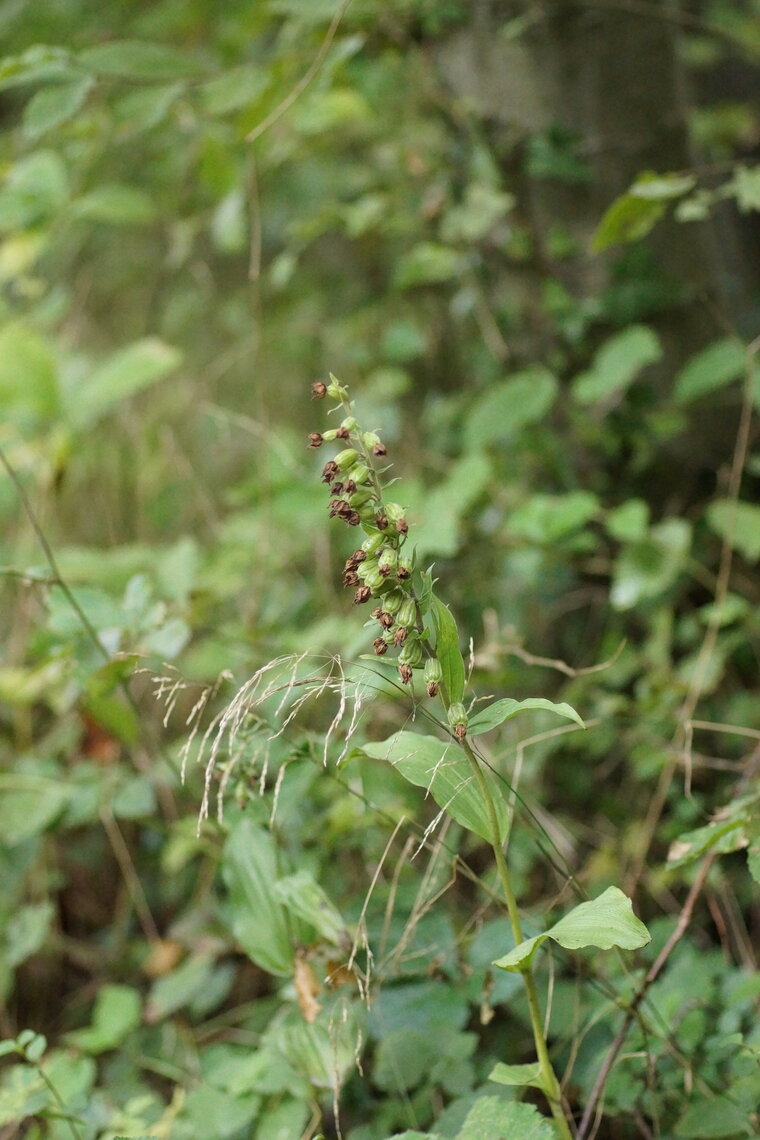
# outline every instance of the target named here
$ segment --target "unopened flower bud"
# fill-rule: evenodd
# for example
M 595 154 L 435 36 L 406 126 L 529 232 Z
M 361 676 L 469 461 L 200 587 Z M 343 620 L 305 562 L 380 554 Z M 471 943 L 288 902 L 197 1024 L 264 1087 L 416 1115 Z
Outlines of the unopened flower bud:
M 356 419 L 351 416 L 344 419 L 341 423 L 340 428 L 348 432 L 356 430 L 358 426 Z
M 354 598 L 354 604 L 361 604 L 367 602 L 372 595 L 372 591 L 368 586 L 364 585 L 357 589 Z
M 330 383 L 326 390 L 328 395 L 333 399 L 343 400 L 348 398 L 348 390 L 345 386 L 341 385 L 335 376 L 330 372 Z
M 456 737 L 461 740 L 465 736 L 468 723 L 468 717 L 463 702 L 453 702 L 448 709 L 448 721 Z
M 369 555 L 375 553 L 383 546 L 385 541 L 384 536 L 380 533 L 374 533 L 362 543 L 362 549 Z
M 385 504 L 385 512 L 388 519 L 394 523 L 401 519 L 405 518 L 406 511 L 400 504 L 393 502 L 389 502 Z
M 353 448 L 346 448 L 338 453 L 335 457 L 334 461 L 336 465 L 341 471 L 345 471 L 356 463 L 359 457 L 358 452 Z
M 347 476 L 355 483 L 360 486 L 370 481 L 370 474 L 368 468 L 364 465 L 360 463 L 352 467 Z
M 413 599 L 406 599 L 400 607 L 397 613 L 397 618 L 398 624 L 409 627 L 413 627 L 416 623 L 417 616 L 415 603 Z
M 323 435 L 317 432 L 313 432 L 308 435 L 307 440 L 308 446 L 311 448 L 317 448 L 321 446 L 324 441 Z
M 322 381 L 317 381 L 312 384 L 312 398 L 317 399 L 323 399 L 327 394 L 328 390 L 326 385 Z

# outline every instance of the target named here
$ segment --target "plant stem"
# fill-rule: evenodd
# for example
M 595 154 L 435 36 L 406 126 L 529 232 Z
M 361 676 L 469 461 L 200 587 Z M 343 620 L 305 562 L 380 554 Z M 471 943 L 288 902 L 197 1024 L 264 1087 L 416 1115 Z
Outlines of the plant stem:
M 530 963 L 522 972 L 536 1051 L 539 1062 L 542 1088 L 548 1100 L 552 1114 L 562 1140 L 572 1140 L 572 1134 L 562 1105 L 560 1084 L 550 1059 L 541 1014 L 537 990 Z M 488 816 L 491 835 L 491 844 L 515 942 L 517 945 L 524 940 L 518 907 L 499 833 L 498 821 L 493 797 L 479 762 L 469 742 L 466 737 L 459 742 L 467 758 L 478 785 Z

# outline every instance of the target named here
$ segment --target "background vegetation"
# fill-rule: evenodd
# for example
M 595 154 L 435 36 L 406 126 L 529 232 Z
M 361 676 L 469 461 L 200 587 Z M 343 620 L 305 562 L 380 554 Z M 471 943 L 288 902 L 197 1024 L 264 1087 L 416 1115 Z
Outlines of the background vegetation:
M 553 1053 L 578 1120 L 599 1137 L 743 1137 L 760 1132 L 758 702 L 760 510 L 757 412 L 760 8 L 756 0 L 681 3 L 465 0 L 160 0 L 152 3 L 0 2 L 0 402 L 3 662 L 0 668 L 0 989 L 3 998 L 0 1136 L 284 1140 L 318 1135 L 377 1140 L 406 1131 L 483 1140 L 495 1099 L 519 1094 L 487 1080 L 494 1063 L 532 1060 L 528 1017 L 517 979 L 490 968 L 512 941 L 491 899 L 492 869 L 481 841 L 452 823 L 429 833 L 431 801 L 359 747 L 406 725 L 410 698 L 354 662 L 369 641 L 339 584 L 352 536 L 329 530 L 317 460 L 304 446 L 306 432 L 321 429 L 309 385 L 336 372 L 387 444 L 421 558 L 472 640 L 472 682 L 478 694 L 571 701 L 587 731 L 530 713 L 490 739 L 490 762 L 519 794 L 509 856 L 530 934 L 579 899 L 621 884 L 654 935 L 650 948 L 626 959 L 554 951 L 539 973 Z M 351 752 L 336 717 L 340 674 L 283 729 L 277 697 L 204 735 L 257 670 L 292 653 L 339 656 L 365 701 Z M 623 1021 L 619 1008 L 666 945 L 670 951 L 603 1083 L 594 1088 Z M 521 1140 L 550 1128 L 527 1108 Z

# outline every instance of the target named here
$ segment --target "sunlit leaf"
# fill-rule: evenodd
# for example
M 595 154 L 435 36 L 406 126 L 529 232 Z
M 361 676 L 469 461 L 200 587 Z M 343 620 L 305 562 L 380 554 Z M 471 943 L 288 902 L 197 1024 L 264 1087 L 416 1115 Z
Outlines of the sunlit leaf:
M 547 931 L 520 943 L 507 954 L 493 963 L 497 967 L 514 972 L 523 972 L 528 969 L 537 950 L 549 938 L 565 948 L 574 950 L 590 946 L 606 949 L 616 946 L 630 950 L 642 947 L 650 941 L 650 935 L 646 927 L 633 913 L 631 902 L 618 887 L 611 887 L 595 900 L 579 904 L 567 915 Z
M 555 703 L 545 698 L 532 698 L 520 701 L 509 698 L 504 698 L 489 705 L 470 718 L 468 726 L 468 735 L 473 736 L 490 731 L 509 720 L 522 711 L 533 709 L 545 710 L 564 718 L 572 720 L 582 728 L 586 727 L 578 714 L 568 703 Z
M 431 614 L 436 636 L 435 651 L 443 673 L 443 680 L 449 699 L 452 703 L 461 702 L 464 694 L 465 670 L 463 658 L 459 647 L 458 632 L 455 621 L 449 609 L 433 594 L 431 601 Z

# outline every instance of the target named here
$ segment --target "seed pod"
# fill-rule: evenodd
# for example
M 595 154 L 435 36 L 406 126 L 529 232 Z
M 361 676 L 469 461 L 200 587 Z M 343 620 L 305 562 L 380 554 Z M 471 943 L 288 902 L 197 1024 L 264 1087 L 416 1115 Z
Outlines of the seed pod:
M 362 549 L 369 555 L 376 553 L 384 545 L 385 539 L 382 534 L 376 531 L 362 543 Z
M 339 452 L 334 458 L 334 462 L 341 471 L 346 471 L 355 464 L 359 458 L 359 454 L 354 448 L 346 448 Z
M 323 435 L 317 432 L 313 432 L 308 435 L 307 440 L 308 446 L 311 448 L 317 448 L 321 446 L 324 441 Z
M 394 618 L 392 614 L 384 610 L 379 616 L 378 621 L 384 629 L 389 630 L 394 624 Z
M 405 664 L 409 664 L 413 669 L 422 664 L 422 648 L 418 640 L 414 640 L 408 639 L 403 646 L 399 659 L 400 663 Z
M 378 560 L 381 567 L 385 566 L 390 570 L 396 567 L 398 560 L 398 553 L 393 547 L 387 546 L 380 552 Z
M 411 666 L 405 663 L 400 665 L 399 671 L 401 679 L 404 684 L 408 684 L 412 681 L 413 672 Z
M 468 723 L 468 717 L 463 702 L 455 702 L 448 708 L 448 721 L 458 739 L 462 739 L 465 736 Z
M 427 690 L 428 696 L 432 698 L 438 695 L 439 688 L 438 683 L 434 682 L 429 682 L 427 685 Z
M 438 683 L 443 679 L 442 668 L 439 661 L 435 656 L 427 659 L 425 664 L 424 677 L 425 681 L 429 683 Z
M 358 487 L 370 481 L 370 473 L 368 469 L 364 464 L 358 463 L 351 467 L 348 476 Z
M 400 504 L 393 502 L 385 503 L 385 512 L 387 517 L 391 522 L 395 523 L 401 520 L 405 519 L 406 513 L 405 509 Z
M 416 607 L 415 602 L 408 597 L 402 604 L 397 613 L 397 618 L 398 624 L 413 628 L 416 624 Z
M 372 491 L 368 489 L 362 489 L 354 492 L 349 499 L 349 503 L 353 509 L 358 509 L 365 505 L 372 497 L 373 495 Z
M 394 632 L 393 641 L 395 646 L 400 647 L 405 643 L 409 632 L 407 628 L 399 626 Z
M 312 384 L 312 398 L 317 399 L 323 399 L 327 394 L 328 390 L 326 385 L 322 381 L 317 381 Z
M 358 588 L 354 596 L 354 604 L 361 604 L 367 602 L 372 594 L 372 590 L 367 586 L 365 585 Z
M 355 418 L 351 416 L 347 417 L 341 422 L 340 429 L 350 432 L 357 430 L 358 424 Z
M 344 400 L 348 398 L 348 389 L 340 383 L 334 375 L 330 372 L 330 383 L 325 392 L 333 399 L 340 400 Z
M 384 609 L 388 612 L 395 615 L 399 609 L 404 600 L 404 596 L 399 590 L 395 590 L 384 595 L 383 602 Z
M 375 638 L 372 643 L 376 655 L 381 656 L 387 652 L 388 647 L 385 641 L 382 637 Z

